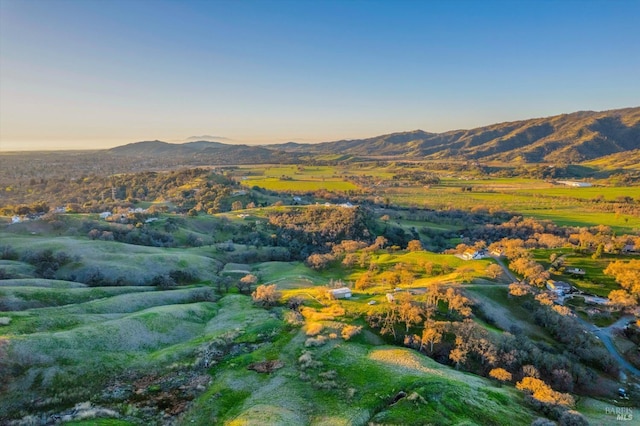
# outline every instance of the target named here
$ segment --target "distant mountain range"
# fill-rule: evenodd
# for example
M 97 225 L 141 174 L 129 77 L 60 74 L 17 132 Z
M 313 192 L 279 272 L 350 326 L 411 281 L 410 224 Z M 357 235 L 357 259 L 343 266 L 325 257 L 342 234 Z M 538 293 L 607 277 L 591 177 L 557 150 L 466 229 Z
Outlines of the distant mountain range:
M 302 157 L 318 155 L 350 155 L 360 157 L 392 157 L 408 159 L 423 159 L 480 160 L 484 161 L 574 163 L 592 160 L 622 152 L 640 149 L 640 107 L 599 112 L 584 111 L 543 118 L 495 124 L 468 130 L 457 130 L 441 133 L 431 133 L 420 130 L 396 133 L 363 139 L 334 141 L 315 144 L 302 144 L 291 142 L 285 144 L 261 146 L 233 145 L 208 141 L 196 141 L 180 144 L 174 144 L 158 141 L 139 142 L 111 149 L 110 152 L 116 155 L 138 156 L 211 157 L 218 164 L 285 162 L 295 161 Z
M 237 145 L 206 141 L 198 141 L 176 144 L 156 140 L 139 142 L 129 144 L 110 149 L 109 153 L 118 156 L 153 158 L 160 159 L 165 158 L 175 160 L 180 160 L 187 164 L 213 164 L 217 165 L 234 164 L 250 164 L 290 162 L 295 161 L 300 155 L 296 153 L 291 153 L 259 146 Z

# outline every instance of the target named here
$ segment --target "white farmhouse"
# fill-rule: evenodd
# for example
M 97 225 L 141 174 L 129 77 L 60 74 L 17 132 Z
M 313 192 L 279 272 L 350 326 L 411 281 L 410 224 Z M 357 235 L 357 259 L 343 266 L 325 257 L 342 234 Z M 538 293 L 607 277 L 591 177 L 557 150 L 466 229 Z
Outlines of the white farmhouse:
M 342 287 L 340 288 L 328 290 L 331 295 L 331 296 L 337 299 L 345 299 L 351 298 L 352 294 L 351 291 L 352 290 L 347 287 Z

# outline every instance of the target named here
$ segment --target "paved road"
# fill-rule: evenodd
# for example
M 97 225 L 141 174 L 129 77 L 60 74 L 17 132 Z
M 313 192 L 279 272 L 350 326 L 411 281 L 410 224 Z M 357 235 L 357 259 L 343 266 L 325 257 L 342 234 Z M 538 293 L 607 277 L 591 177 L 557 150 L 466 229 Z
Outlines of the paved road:
M 623 369 L 640 378 L 640 370 L 627 361 L 618 351 L 613 342 L 612 337 L 613 334 L 616 329 L 621 328 L 631 320 L 636 318 L 632 316 L 624 316 L 608 327 L 600 328 L 579 318 L 580 322 L 589 330 L 593 332 L 602 342 L 611 355 L 615 358 Z

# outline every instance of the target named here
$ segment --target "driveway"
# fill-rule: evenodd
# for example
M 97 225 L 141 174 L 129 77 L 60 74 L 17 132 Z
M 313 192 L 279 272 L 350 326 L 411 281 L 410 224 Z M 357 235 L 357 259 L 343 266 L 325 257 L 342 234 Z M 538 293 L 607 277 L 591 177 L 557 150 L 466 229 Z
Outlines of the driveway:
M 607 327 L 600 328 L 578 317 L 579 321 L 590 331 L 601 340 L 607 350 L 618 362 L 623 369 L 640 378 L 640 370 L 627 361 L 618 351 L 613 342 L 612 337 L 616 329 L 622 328 L 630 321 L 636 318 L 633 316 L 622 316 L 619 320 Z
M 491 256 L 503 270 L 507 277 L 510 279 L 511 283 L 518 282 L 520 281 L 506 266 L 503 261 L 500 257 L 491 255 Z

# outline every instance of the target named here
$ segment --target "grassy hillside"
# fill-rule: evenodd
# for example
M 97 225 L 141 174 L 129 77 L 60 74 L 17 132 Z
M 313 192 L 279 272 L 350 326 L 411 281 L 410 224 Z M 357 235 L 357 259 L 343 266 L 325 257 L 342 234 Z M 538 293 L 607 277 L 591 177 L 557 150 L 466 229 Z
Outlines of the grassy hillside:
M 172 362 L 193 356 L 193 350 L 201 341 L 203 333 L 218 311 L 216 306 L 202 289 L 189 289 L 159 292 L 147 292 L 145 288 L 95 288 L 91 289 L 46 289 L 56 294 L 39 294 L 38 298 L 53 298 L 69 303 L 62 307 L 31 308 L 15 312 L 4 312 L 3 316 L 11 319 L 10 324 L 2 328 L 2 339 L 9 343 L 7 357 L 12 373 L 1 398 L 0 413 L 10 413 L 14 417 L 34 409 L 44 410 L 68 405 L 93 398 L 100 393 L 108 382 L 128 371 L 142 373 L 148 371 L 159 372 Z M 2 292 L 10 291 L 27 298 L 36 298 L 36 289 L 3 287 Z M 39 402 L 35 408 L 31 402 L 35 397 Z M 97 296 L 103 296 L 94 300 L 86 301 Z
M 9 245 L 19 252 L 51 250 L 56 253 L 65 252 L 74 260 L 56 272 L 56 277 L 67 278 L 74 276 L 82 280 L 97 271 L 106 276 L 112 281 L 120 280 L 132 285 L 147 285 L 154 276 L 168 273 L 172 270 L 183 269 L 196 271 L 202 280 L 206 280 L 211 278 L 221 266 L 220 262 L 201 254 L 202 250 L 197 250 L 175 249 L 139 246 L 110 241 L 93 240 L 71 237 L 42 238 L 41 236 L 5 235 L 3 239 L 3 244 Z M 211 254 L 213 249 L 208 249 Z
M 345 342 L 341 338 L 331 337 L 327 328 L 328 343 L 316 348 L 305 346 L 305 333 L 296 328 L 291 328 L 278 321 L 271 320 L 261 326 L 265 332 L 270 326 L 274 338 L 271 343 L 263 346 L 251 353 L 225 361 L 212 370 L 213 383 L 186 414 L 183 423 L 205 425 L 213 422 L 232 425 L 287 424 L 365 424 L 369 422 L 391 424 L 406 424 L 419 419 L 437 424 L 495 424 L 507 418 L 514 424 L 528 424 L 534 415 L 523 404 L 522 395 L 510 388 L 498 388 L 487 380 L 459 372 L 435 362 L 408 349 L 385 346 L 372 346 L 361 339 Z M 227 297 L 220 301 L 223 305 L 217 315 L 227 327 L 235 323 L 246 321 L 249 317 L 230 312 L 253 312 L 243 299 Z M 278 361 L 282 367 L 269 374 L 259 373 L 246 368 L 255 362 Z M 412 397 L 395 404 L 392 400 L 402 390 Z M 247 330 L 250 339 L 252 334 L 250 326 Z

